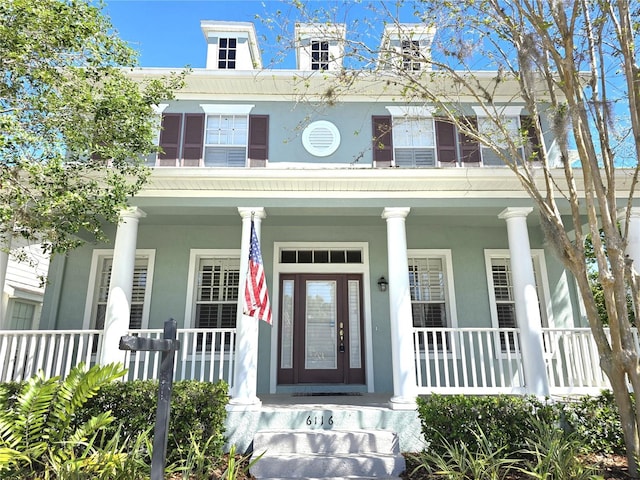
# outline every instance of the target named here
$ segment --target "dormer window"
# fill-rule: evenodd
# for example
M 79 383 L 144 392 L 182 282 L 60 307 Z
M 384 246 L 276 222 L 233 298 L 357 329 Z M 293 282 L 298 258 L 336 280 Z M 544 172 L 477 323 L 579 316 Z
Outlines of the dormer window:
M 298 23 L 295 27 L 295 31 L 297 63 L 297 69 L 305 71 L 339 71 L 342 67 L 342 60 L 344 56 L 344 46 L 346 31 L 344 24 L 308 23 Z
M 201 28 L 207 42 L 207 49 L 206 70 L 257 70 L 262 68 L 255 27 L 252 23 L 246 22 L 202 21 Z
M 411 72 L 416 72 L 430 69 L 430 54 L 431 44 L 435 34 L 435 28 L 421 24 L 394 24 L 385 26 L 380 51 L 379 63 L 381 69 L 392 70 L 396 69 Z
M 403 40 L 402 43 L 403 69 L 407 71 L 418 71 L 421 69 L 420 54 L 420 46 L 419 41 L 415 40 Z
M 311 41 L 311 70 L 319 70 L 323 71 L 329 68 L 329 41 Z
M 219 69 L 236 69 L 237 39 L 235 38 L 219 38 L 219 48 L 218 55 L 219 53 L 218 66 Z

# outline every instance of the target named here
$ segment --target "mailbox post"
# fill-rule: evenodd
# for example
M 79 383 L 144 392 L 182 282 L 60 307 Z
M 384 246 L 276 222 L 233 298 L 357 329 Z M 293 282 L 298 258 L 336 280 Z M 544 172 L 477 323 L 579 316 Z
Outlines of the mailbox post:
M 151 472 L 151 480 L 163 480 L 165 467 L 170 410 L 170 404 L 173 384 L 175 352 L 180 349 L 180 341 L 176 339 L 177 331 L 177 326 L 175 319 L 168 319 L 164 325 L 163 339 L 154 339 L 135 336 L 124 336 L 120 338 L 119 350 L 162 352 L 159 379 L 158 401 L 154 433 Z

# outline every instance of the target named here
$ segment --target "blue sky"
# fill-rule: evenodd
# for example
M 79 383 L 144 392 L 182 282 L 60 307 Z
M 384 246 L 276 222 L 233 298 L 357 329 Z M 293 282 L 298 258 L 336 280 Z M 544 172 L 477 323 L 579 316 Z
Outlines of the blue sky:
M 268 65 L 272 55 L 278 47 L 274 45 L 273 37 L 264 25 L 264 19 L 275 20 L 279 18 L 276 12 L 280 11 L 280 18 L 292 19 L 295 11 L 288 0 L 105 0 L 105 12 L 110 18 L 120 37 L 125 40 L 140 53 L 140 65 L 146 67 L 173 67 L 180 68 L 188 65 L 194 68 L 204 67 L 206 58 L 206 43 L 200 28 L 200 20 L 217 20 L 253 22 L 258 32 L 259 45 L 263 52 L 263 65 Z M 347 24 L 347 29 L 353 21 L 360 20 L 373 15 L 367 5 L 375 5 L 376 9 L 383 8 L 395 9 L 395 1 L 325 0 L 313 0 L 304 2 L 312 9 L 335 9 L 335 21 Z M 295 61 L 293 55 L 289 55 L 285 63 L 279 64 L 276 68 L 295 68 Z M 401 21 L 414 21 L 408 7 L 401 16 Z M 271 43 L 260 38 L 262 33 L 271 37 Z M 374 31 L 370 37 L 379 41 L 379 35 Z
M 141 66 L 153 67 L 182 67 L 189 65 L 195 68 L 204 67 L 206 56 L 206 43 L 200 28 L 200 20 L 228 20 L 253 22 L 257 24 L 255 16 L 274 12 L 280 2 L 276 1 L 234 0 L 202 0 L 198 1 L 184 0 L 161 1 L 153 0 L 106 0 L 105 12 L 110 18 L 120 37 L 125 40 L 141 54 L 139 59 Z

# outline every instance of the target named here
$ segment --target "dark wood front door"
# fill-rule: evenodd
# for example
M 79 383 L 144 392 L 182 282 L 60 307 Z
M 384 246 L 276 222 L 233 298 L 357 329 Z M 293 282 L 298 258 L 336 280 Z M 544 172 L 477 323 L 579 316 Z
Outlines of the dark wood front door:
M 363 384 L 365 380 L 364 375 L 364 361 L 362 311 L 362 276 L 358 274 L 283 274 L 280 278 L 280 300 L 278 374 L 278 384 L 326 383 L 333 384 Z

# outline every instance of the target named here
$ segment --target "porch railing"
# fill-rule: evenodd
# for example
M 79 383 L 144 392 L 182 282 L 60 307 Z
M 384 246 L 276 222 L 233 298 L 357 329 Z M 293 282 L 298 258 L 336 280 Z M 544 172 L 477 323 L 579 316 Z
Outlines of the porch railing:
M 478 394 L 487 393 L 522 393 L 526 391 L 518 329 L 478 328 L 414 328 L 414 343 L 418 390 L 420 394 L 437 393 L 445 394 L 464 393 Z M 584 394 L 597 394 L 603 389 L 611 388 L 609 382 L 599 366 L 599 357 L 596 345 L 589 328 L 544 328 L 542 333 L 547 375 L 551 395 Z M 638 331 L 634 329 L 635 346 L 640 351 Z
M 95 352 L 101 348 L 102 338 L 102 330 L 43 330 L 39 331 L 25 330 L 11 330 L 9 331 L 0 331 L 0 382 L 22 381 L 31 377 L 42 369 L 46 378 L 51 378 L 57 376 L 65 377 L 74 366 L 80 363 L 91 365 L 95 362 Z
M 22 381 L 42 370 L 46 379 L 56 376 L 65 377 L 74 366 L 80 363 L 84 363 L 90 366 L 95 364 L 103 347 L 102 342 L 103 334 L 102 330 L 65 331 L 61 330 L 32 331 L 27 330 L 0 331 L 0 382 Z M 178 329 L 178 338 L 181 342 L 181 348 L 175 359 L 175 380 L 190 379 L 211 381 L 224 380 L 231 385 L 233 377 L 233 364 L 235 353 L 235 329 Z M 160 362 L 160 355 L 152 352 L 126 352 L 127 380 L 157 378 Z M 131 330 L 130 334 L 158 338 L 162 337 L 162 329 L 147 329 L 143 330 Z
M 174 361 L 174 377 L 175 381 L 187 379 L 214 382 L 222 379 L 232 386 L 236 339 L 236 329 L 206 329 L 194 328 L 192 329 L 178 329 L 177 336 L 181 344 Z M 160 365 L 160 355 L 149 352 L 127 352 L 128 380 L 157 378 Z M 162 338 L 163 331 L 159 329 L 130 330 L 129 334 L 143 336 L 151 338 Z
M 519 334 L 517 329 L 479 328 L 414 328 L 414 343 L 418 389 L 418 393 L 424 394 L 429 393 L 451 394 L 458 393 L 523 393 L 525 385 L 521 359 Z
M 519 329 L 477 328 L 415 328 L 414 343 L 418 394 L 439 393 L 443 394 L 522 393 L 526 392 Z M 93 366 L 103 346 L 102 330 L 10 330 L 0 332 L 0 382 L 22 381 L 42 370 L 46 378 L 66 376 L 73 367 L 82 362 Z M 546 366 L 551 394 L 595 393 L 610 386 L 599 366 L 599 359 L 595 343 L 588 328 L 574 328 L 556 329 L 544 328 L 543 332 Z M 204 381 L 226 380 L 231 386 L 233 378 L 236 338 L 235 329 L 178 329 L 181 347 L 175 358 L 175 380 L 194 379 Z M 157 378 L 160 356 L 150 352 L 126 352 L 127 380 Z M 130 334 L 159 338 L 163 335 L 160 329 L 131 330 Z M 640 351 L 639 333 L 635 330 L 636 347 Z
M 543 329 L 543 338 L 545 350 L 547 373 L 551 390 L 556 394 L 567 394 L 596 393 L 600 390 L 610 388 L 609 382 L 599 365 L 599 356 L 596 344 L 589 328 L 568 328 L 564 329 Z M 633 330 L 637 350 L 638 348 L 638 335 L 637 330 Z

